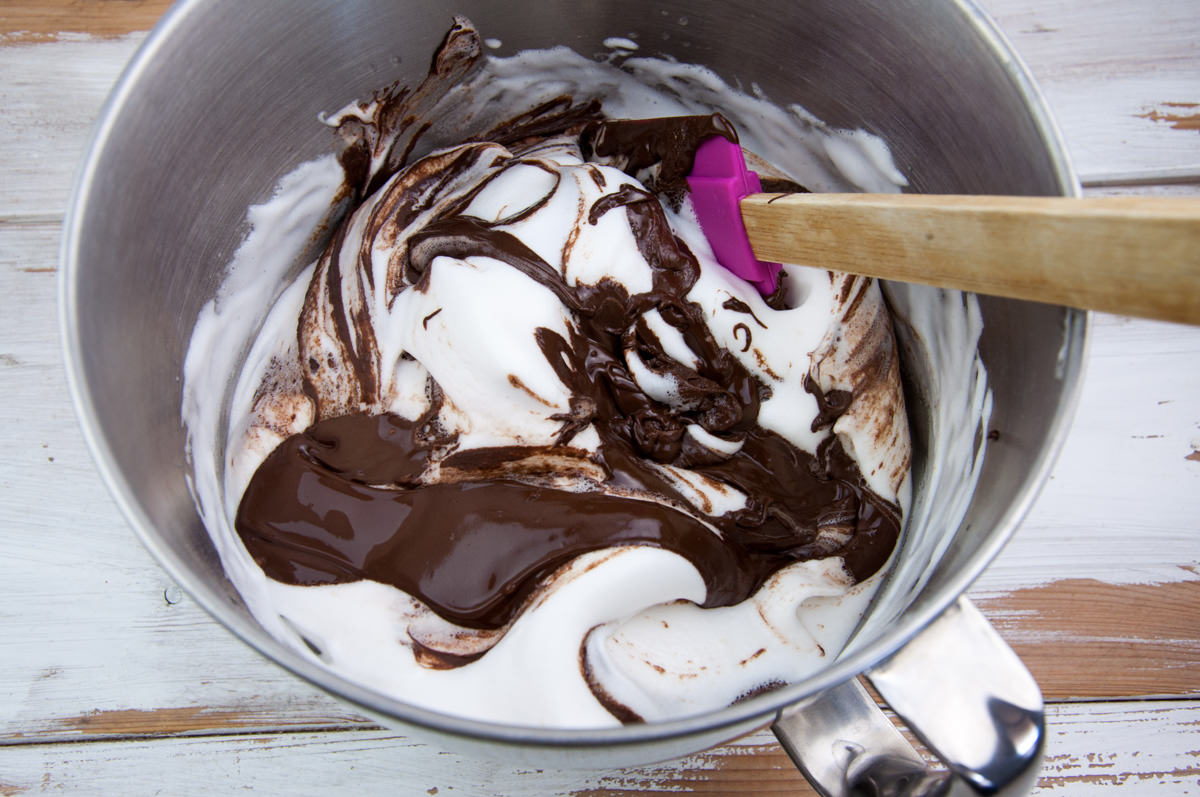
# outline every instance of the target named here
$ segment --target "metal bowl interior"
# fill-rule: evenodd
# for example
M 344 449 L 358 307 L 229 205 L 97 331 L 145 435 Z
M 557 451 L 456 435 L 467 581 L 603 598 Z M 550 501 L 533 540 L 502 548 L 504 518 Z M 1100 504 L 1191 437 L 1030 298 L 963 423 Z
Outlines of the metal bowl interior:
M 215 0 L 185 0 L 167 14 L 129 66 L 103 110 L 77 181 L 62 249 L 62 320 L 70 382 L 86 436 L 105 480 L 144 543 L 184 589 L 236 635 L 286 668 L 384 721 L 418 726 L 458 744 L 498 745 L 566 765 L 612 766 L 668 758 L 716 743 L 771 720 L 773 712 L 861 672 L 897 649 L 962 592 L 1010 536 L 1040 486 L 1063 437 L 1076 392 L 1086 329 L 1086 314 L 1053 306 L 984 299 L 985 330 L 980 346 L 994 389 L 993 425 L 1005 434 L 987 453 L 982 479 L 967 516 L 927 585 L 890 629 L 814 678 L 713 713 L 666 723 L 593 731 L 544 730 L 481 723 L 415 708 L 345 681 L 301 657 L 260 630 L 227 580 L 189 494 L 180 405 L 182 363 L 196 314 L 211 298 L 244 231 L 245 208 L 266 199 L 279 179 L 298 164 L 329 150 L 331 139 L 316 117 L 393 81 L 416 82 L 455 12 L 466 15 L 508 52 L 564 44 L 585 55 L 604 52 L 603 39 L 620 35 L 638 40 L 641 53 L 706 64 L 733 85 L 756 86 L 778 103 L 798 103 L 834 126 L 866 129 L 884 137 L 915 192 L 1059 195 L 1078 191 L 1061 144 L 1032 82 L 1002 38 L 980 12 L 964 2 L 808 0 L 737 4 L 623 0 L 494 4 L 485 0 L 328 3 L 270 0 L 245 7 Z

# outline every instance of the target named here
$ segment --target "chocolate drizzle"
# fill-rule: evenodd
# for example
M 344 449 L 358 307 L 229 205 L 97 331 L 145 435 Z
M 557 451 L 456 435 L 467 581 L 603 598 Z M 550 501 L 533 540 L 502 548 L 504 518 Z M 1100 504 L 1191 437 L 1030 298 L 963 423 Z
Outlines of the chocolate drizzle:
M 813 456 L 758 424 L 759 407 L 771 390 L 713 338 L 701 308 L 686 298 L 700 274 L 696 257 L 672 231 L 660 201 L 679 189 L 700 140 L 714 133 L 737 139 L 727 121 L 717 116 L 615 123 L 597 121 L 599 105 L 559 99 L 497 127 L 488 139 L 406 163 L 423 128 L 409 116 L 397 117 L 398 139 L 359 131 L 342 160 L 360 198 L 380 189 L 355 260 L 342 257 L 349 223 L 336 233 L 310 284 L 297 333 L 306 394 L 315 401 L 317 422 L 280 445 L 257 470 L 239 505 L 235 526 L 250 553 L 271 579 L 309 586 L 369 579 L 398 587 L 453 623 L 477 629 L 503 629 L 554 573 L 582 554 L 616 546 L 653 545 L 678 553 L 696 566 L 707 587 L 707 608 L 745 601 L 771 575 L 792 562 L 841 555 L 855 579 L 867 578 L 885 563 L 899 533 L 898 507 L 869 490 L 854 460 L 831 434 Z M 552 292 L 571 314 L 567 334 L 538 327 L 535 342 L 570 395 L 570 411 L 549 416 L 561 424 L 553 445 L 458 449 L 458 438 L 440 429 L 441 387 L 430 377 L 427 410 L 414 421 L 378 410 L 380 360 L 371 315 L 374 286 L 369 255 L 377 237 L 397 247 L 388 275 L 387 295 L 426 290 L 438 257 L 499 260 Z M 439 207 L 437 199 L 493 158 L 482 184 L 515 165 L 533 163 L 542 141 L 565 136 L 589 156 L 651 174 L 652 193 L 627 185 L 599 198 L 579 220 L 595 226 L 606 214 L 623 212 L 652 275 L 650 290 L 635 294 L 613 279 L 567 283 L 561 271 L 501 227 L 538 209 L 540 202 L 496 223 L 464 214 L 482 185 Z M 716 516 L 695 505 L 669 473 L 684 468 L 746 495 L 744 508 Z M 429 81 L 465 73 L 471 62 L 461 29 L 446 38 L 451 51 L 438 56 Z M 698 362 L 693 368 L 671 357 L 644 319 L 652 310 L 677 331 Z M 677 387 L 670 405 L 645 394 L 630 370 L 630 357 Z M 818 398 L 820 427 L 830 426 L 851 402 L 847 391 L 821 392 L 810 378 L 805 387 Z M 584 429 L 595 429 L 600 444 L 591 451 L 571 446 Z M 383 173 L 363 172 L 372 153 L 383 156 Z M 562 473 L 573 474 L 582 489 L 562 490 Z M 765 329 L 748 307 L 725 304 Z M 442 657 L 435 666 L 458 666 L 471 658 Z M 394 88 L 388 100 L 402 105 L 408 94 Z M 424 107 L 429 91 L 424 83 L 413 94 Z M 605 176 L 593 167 L 591 179 L 603 189 Z M 751 326 L 741 323 L 749 348 Z M 512 375 L 513 388 L 528 390 Z

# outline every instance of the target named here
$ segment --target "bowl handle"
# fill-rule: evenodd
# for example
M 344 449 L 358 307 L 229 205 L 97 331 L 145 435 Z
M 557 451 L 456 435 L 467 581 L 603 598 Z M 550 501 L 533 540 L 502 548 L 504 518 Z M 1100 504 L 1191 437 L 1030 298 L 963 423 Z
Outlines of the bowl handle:
M 949 767 L 950 773 L 930 768 L 856 678 L 781 712 L 772 728 L 781 744 L 819 793 L 828 797 L 930 797 L 937 795 L 1027 795 L 1034 786 L 1041 763 L 1045 733 L 1043 700 L 1039 689 L 1028 669 L 971 602 L 963 597 L 893 656 L 866 674 L 874 687 L 917 737 Z

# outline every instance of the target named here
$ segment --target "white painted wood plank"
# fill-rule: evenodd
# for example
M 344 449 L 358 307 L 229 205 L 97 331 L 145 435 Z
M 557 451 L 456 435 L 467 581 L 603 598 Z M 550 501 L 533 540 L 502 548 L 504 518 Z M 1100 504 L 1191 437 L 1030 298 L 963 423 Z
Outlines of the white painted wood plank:
M 66 207 L 75 172 L 93 123 L 108 92 L 145 34 L 137 33 L 122 37 L 95 39 L 85 36 L 74 36 L 50 43 L 0 46 L 0 179 L 0 217 L 61 216 Z
M 1043 773 L 1035 794 L 1050 794 L 1068 797 L 1103 797 L 1113 794 L 1200 795 L 1200 707 L 1197 703 L 1157 702 L 1063 705 L 1049 707 L 1047 719 L 1049 731 Z
M 597 795 L 641 791 L 653 793 L 688 792 L 778 794 L 811 794 L 767 732 L 758 732 L 737 743 L 660 765 L 608 772 L 518 768 L 504 763 L 442 752 L 409 738 L 384 731 L 348 731 L 336 733 L 259 734 L 112 743 L 26 745 L 0 751 L 0 791 L 6 794 L 77 793 L 108 795 L 231 793 L 236 790 L 312 794 L 342 791 L 359 794 L 470 795 Z M 1200 707 L 1175 701 L 1110 705 L 1067 705 L 1051 707 L 1045 770 L 1035 794 L 1086 797 L 1116 794 L 1200 794 Z
M 1063 132 L 1077 170 L 1083 180 L 1166 170 L 1200 176 L 1200 20 L 1200 9 L 1194 0 L 1154 0 L 1147 2 L 1104 0 L 1086 3 L 1075 0 L 981 0 L 1035 76 Z
M 5 456 L 0 466 L 0 582 L 5 596 L 0 608 L 0 740 L 22 733 L 42 738 L 116 732 L 135 720 L 167 729 L 309 727 L 363 721 L 342 705 L 285 674 L 246 648 L 175 587 L 139 544 L 100 481 L 80 435 L 66 389 L 57 330 L 55 262 L 60 225 L 0 226 L 0 291 L 9 309 L 0 313 L 0 424 L 5 431 Z M 128 711 L 169 710 L 158 716 L 128 715 Z
M 1200 579 L 1200 460 L 1200 362 L 1200 328 L 1095 314 L 1080 404 L 1076 417 L 1050 479 L 1014 539 L 978 581 L 973 594 L 980 595 L 1065 579 L 1091 578 L 1110 583 L 1155 583 Z

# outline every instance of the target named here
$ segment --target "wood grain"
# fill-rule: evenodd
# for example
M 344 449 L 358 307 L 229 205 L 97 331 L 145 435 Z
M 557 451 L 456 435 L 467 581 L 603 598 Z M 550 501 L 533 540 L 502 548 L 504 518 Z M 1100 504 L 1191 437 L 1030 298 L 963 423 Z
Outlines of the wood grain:
M 135 31 L 146 31 L 152 27 L 170 5 L 170 0 L 40 0 L 36 2 L 22 2 L 18 0 L 6 0 L 0 7 L 0 45 L 37 43 L 57 40 L 65 34 L 84 34 L 97 37 L 112 37 Z
M 1160 197 L 1057 198 L 867 194 L 753 194 L 740 201 L 743 221 L 754 252 L 760 260 L 800 264 L 882 278 L 1169 321 L 1200 324 L 1200 200 Z
M 1070 579 L 1043 586 L 1023 589 L 979 601 L 981 609 L 1028 666 L 1048 699 L 1061 700 L 1167 695 L 1200 695 L 1200 580 L 1161 584 L 1115 585 L 1089 579 Z
M 733 744 L 662 764 L 623 770 L 594 772 L 533 768 L 445 753 L 393 732 L 360 730 L 334 733 L 277 733 L 16 747 L 3 751 L 0 794 L 67 792 L 103 795 L 154 793 L 224 793 L 245 790 L 276 793 L 284 783 L 306 794 L 344 790 L 363 794 L 472 795 L 573 795 L 577 797 L 640 794 L 813 794 L 767 732 L 759 732 Z M 1045 770 L 1035 794 L 1092 797 L 1115 794 L 1197 794 L 1200 778 L 1195 751 L 1200 747 L 1200 709 L 1190 701 L 1153 701 L 1094 705 L 1065 704 L 1050 707 Z

